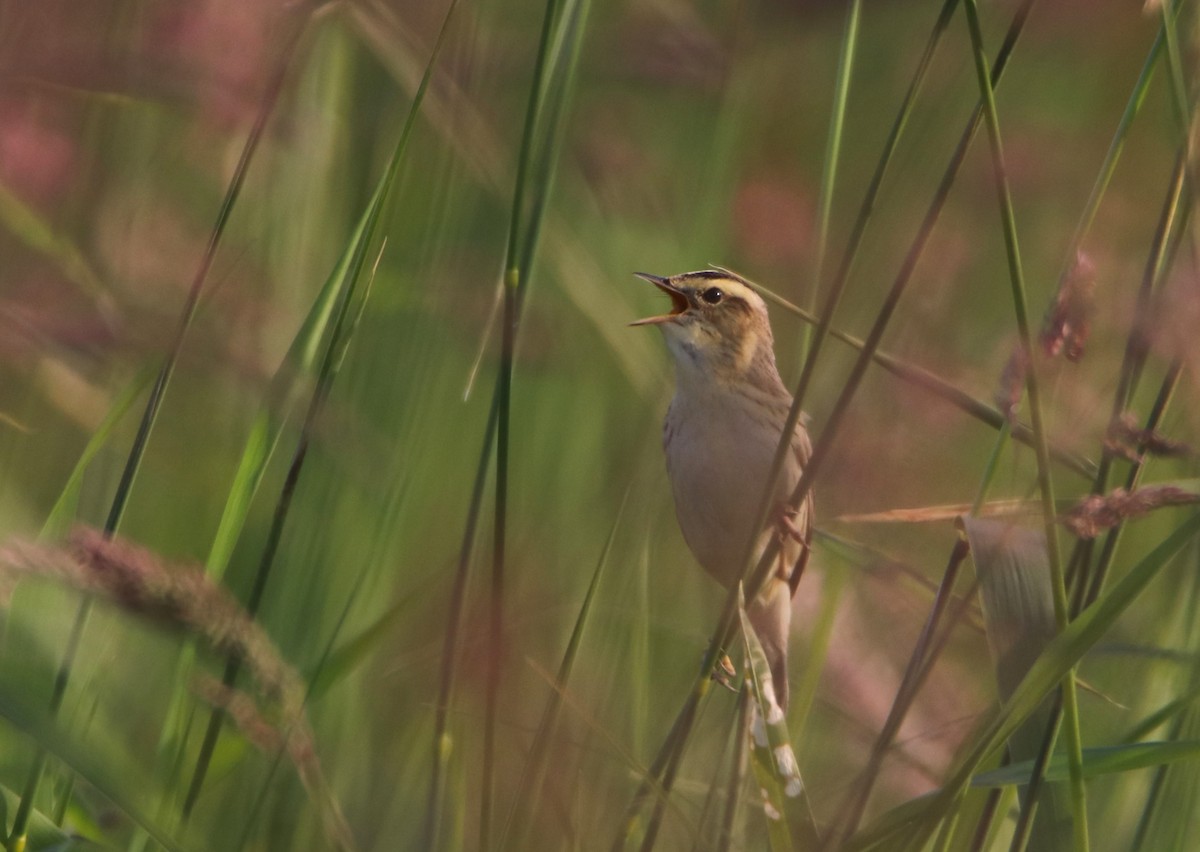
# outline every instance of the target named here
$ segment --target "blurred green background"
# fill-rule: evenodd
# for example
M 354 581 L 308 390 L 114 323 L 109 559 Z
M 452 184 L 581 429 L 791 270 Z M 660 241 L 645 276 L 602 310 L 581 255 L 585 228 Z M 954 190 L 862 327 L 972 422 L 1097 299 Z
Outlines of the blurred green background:
M 443 848 L 476 848 L 487 669 L 500 661 L 495 808 L 504 823 L 568 637 L 609 534 L 614 536 L 554 734 L 532 849 L 608 849 L 637 782 L 689 688 L 721 604 L 721 590 L 696 568 L 676 528 L 660 447 L 660 422 L 671 393 L 670 361 L 656 331 L 626 327 L 662 303 L 631 271 L 669 274 L 720 263 L 807 307 L 831 277 L 940 5 L 932 1 L 864 4 L 822 268 L 819 201 L 846 5 L 832 2 L 654 2 L 592 4 L 517 340 L 512 389 L 504 641 L 497 647 L 487 632 L 493 497 L 489 485 L 472 558 L 452 705 Z M 369 0 L 313 6 L 257 0 L 44 0 L 0 6 L 0 526 L 4 538 L 37 536 L 109 406 L 168 351 L 223 197 L 294 26 L 306 22 L 218 250 L 119 530 L 173 563 L 205 562 L 251 427 L 284 354 L 351 236 L 395 145 L 446 11 L 443 3 Z M 345 652 L 308 704 L 317 754 L 360 849 L 422 849 L 445 626 L 499 359 L 498 304 L 512 196 L 543 11 L 540 3 L 495 0 L 458 7 L 394 185 L 366 265 L 379 261 L 361 320 L 317 422 L 258 618 L 287 660 L 308 679 L 333 647 Z M 819 671 L 812 712 L 793 734 L 818 823 L 834 815 L 881 727 L 955 538 L 952 524 L 846 521 L 843 516 L 973 501 L 996 433 L 925 391 L 871 368 L 815 485 L 821 540 L 796 602 L 793 681 Z M 69 828 L 116 847 L 138 848 L 146 839 L 117 797 L 133 798 L 190 849 L 322 849 L 330 844 L 295 774 L 226 727 L 193 816 L 181 826 L 177 811 L 208 712 L 176 678 L 185 638 L 104 605 L 94 611 L 58 717 L 44 710 L 76 609 L 76 592 L 30 581 L 11 597 L 1 647 L 0 786 L 22 791 L 37 744 L 56 741 L 17 719 L 25 705 L 112 773 L 107 785 L 77 780 L 65 814 Z M 996 96 L 1032 317 L 1047 310 L 1073 254 L 1073 233 L 1162 19 L 1133 1 L 1036 3 Z M 1081 362 L 1039 361 L 1051 441 L 1098 460 L 1141 278 L 1182 137 L 1165 71 L 1154 78 L 1082 249 L 1096 269 L 1090 341 Z M 978 134 L 881 347 L 989 403 L 1017 339 L 989 149 Z M 979 92 L 962 12 L 951 18 L 885 181 L 833 326 L 864 337 L 898 271 Z M 1156 582 L 1082 668 L 1084 744 L 1103 745 L 1190 686 L 1195 552 Z M 867 817 L 936 787 L 997 693 L 978 614 L 961 623 L 885 761 Z M 1186 368 L 1160 429 L 1183 442 L 1196 440 L 1197 284 L 1190 233 L 1156 294 L 1147 371 L 1132 408 L 1144 417 L 1171 358 Z M 717 688 L 706 704 L 659 840 L 662 849 L 710 848 L 700 815 L 734 711 L 733 695 Z M 222 582 L 242 601 L 248 596 L 301 426 L 292 411 Z M 1145 771 L 1106 777 L 1088 786 L 1094 849 L 1128 849 L 1153 778 Z M 74 518 L 102 526 L 137 428 L 143 392 L 87 469 Z M 829 340 L 805 403 L 817 437 L 846 381 L 854 350 Z M 1033 451 L 1008 445 L 988 497 L 1035 495 Z M 1174 509 L 1135 523 L 1124 539 L 1113 570 L 1129 566 L 1180 520 Z M 798 379 L 807 326 L 778 307 L 772 310 L 781 374 Z M 192 721 L 180 766 L 164 769 L 154 758 L 174 695 Z M 63 803 L 70 767 L 53 760 L 35 805 L 49 815 Z M 981 8 L 987 47 L 997 48 L 1018 4 L 1004 0 Z M 1196 789 L 1183 782 L 1166 836 L 1189 837 Z M 1192 461 L 1152 460 L 1148 481 L 1194 476 Z M 805 651 L 821 614 L 834 618 L 829 649 L 814 660 Z M 1057 496 L 1072 501 L 1091 483 L 1058 466 Z M 761 812 L 749 807 L 746 844 L 761 843 Z M 1191 18 L 1184 12 L 1178 35 L 1190 61 Z M 201 652 L 198 667 L 216 676 L 223 660 Z

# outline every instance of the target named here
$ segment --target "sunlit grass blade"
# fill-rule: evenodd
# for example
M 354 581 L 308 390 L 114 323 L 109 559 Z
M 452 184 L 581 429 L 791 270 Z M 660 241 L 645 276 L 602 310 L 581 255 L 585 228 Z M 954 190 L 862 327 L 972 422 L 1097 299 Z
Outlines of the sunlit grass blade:
M 816 258 L 813 264 L 813 286 L 810 293 L 809 309 L 815 310 L 822 280 L 831 224 L 833 204 L 851 76 L 857 44 L 861 5 L 860 0 L 853 0 L 848 6 L 835 80 L 833 103 L 823 164 L 818 206 L 816 248 Z M 907 112 L 902 108 L 892 133 L 897 141 Z M 910 97 L 915 97 L 916 88 L 923 77 L 923 63 L 916 76 Z M 941 30 L 936 26 L 926 56 L 930 56 Z M 891 157 L 885 153 L 879 167 L 880 179 Z M 945 9 L 952 9 L 952 3 L 946 3 Z
M 352 233 L 346 248 L 320 290 L 291 343 L 267 390 L 266 399 L 253 421 L 206 561 L 206 570 L 215 580 L 222 577 L 244 526 L 252 502 L 279 441 L 286 421 L 315 379 L 322 342 L 328 339 L 335 309 L 346 297 L 349 267 L 354 258 L 354 248 L 365 240 L 371 212 L 378 208 L 383 187 L 381 182 Z
M 816 367 L 820 351 L 846 287 L 852 267 L 860 249 L 875 205 L 905 126 L 921 91 L 937 47 L 949 24 L 959 0 L 945 0 L 929 36 L 902 103 L 893 122 L 858 213 L 839 266 L 828 288 L 820 313 L 820 321 L 805 353 L 805 359 L 797 386 L 793 409 L 797 412 L 802 408 L 809 384 Z
M 366 282 L 364 294 L 356 294 L 384 210 L 397 179 L 422 101 L 447 32 L 455 5 L 452 0 L 435 44 L 421 84 L 411 105 L 403 128 L 387 165 L 363 217 L 363 225 L 348 245 L 346 253 L 350 258 L 344 269 L 343 283 L 337 287 L 338 297 L 326 343 L 295 451 L 275 508 L 272 522 L 246 606 L 247 611 L 255 616 L 260 605 L 289 512 L 292 498 L 302 470 L 318 413 L 322 410 L 331 385 L 336 376 L 365 306 L 370 283 Z M 181 809 L 185 819 L 189 816 L 199 796 L 219 734 L 224 713 L 217 709 L 211 715 Z M 229 659 L 221 682 L 227 687 L 232 686 L 241 664 L 237 659 Z

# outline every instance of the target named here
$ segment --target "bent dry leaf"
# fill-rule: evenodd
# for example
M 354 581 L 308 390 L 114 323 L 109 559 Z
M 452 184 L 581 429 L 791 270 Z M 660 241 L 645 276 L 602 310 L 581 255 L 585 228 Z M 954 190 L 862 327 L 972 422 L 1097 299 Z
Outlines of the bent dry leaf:
M 1031 529 L 1008 522 L 963 516 L 959 521 L 967 536 L 980 587 L 985 633 L 994 664 L 1000 700 L 1007 702 L 1022 679 L 1057 633 L 1045 534 L 1041 530 Z M 1069 800 L 1061 785 L 1045 785 L 1038 794 L 1036 816 L 1029 845 L 1030 849 L 1066 848 L 1073 833 Z M 1031 769 L 1040 749 L 1053 713 L 1053 695 L 1048 695 L 1034 712 L 1009 736 L 1008 747 L 1014 761 L 1027 762 Z M 1029 807 L 1027 790 L 1021 789 L 1021 808 Z M 1023 786 L 1030 782 L 1029 771 L 1017 782 Z
M 944 816 L 966 788 L 981 764 L 994 755 L 1021 724 L 1035 712 L 1046 696 L 1061 680 L 1107 633 L 1153 580 L 1200 532 L 1200 511 L 1193 514 L 1151 550 L 1091 605 L 1086 608 L 1048 645 L 997 712 L 965 750 L 961 764 L 940 790 L 903 804 L 880 816 L 873 825 L 858 834 L 846 845 L 846 849 L 863 849 L 884 846 L 902 836 L 920 840 Z

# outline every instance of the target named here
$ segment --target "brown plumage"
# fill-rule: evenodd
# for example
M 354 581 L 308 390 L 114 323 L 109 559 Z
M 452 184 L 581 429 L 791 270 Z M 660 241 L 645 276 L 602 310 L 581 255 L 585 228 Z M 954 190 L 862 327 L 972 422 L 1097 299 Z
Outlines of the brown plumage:
M 659 325 L 676 364 L 676 392 L 664 422 L 664 447 L 680 530 L 698 563 L 727 588 L 742 578 L 744 554 L 792 399 L 777 371 L 766 304 L 742 278 L 723 270 L 708 269 L 664 278 L 638 273 L 672 298 L 672 312 L 635 323 Z M 787 651 L 791 609 L 790 600 L 808 553 L 811 530 L 811 494 L 794 518 L 784 518 L 783 509 L 812 451 L 807 432 L 801 422 L 796 429 L 772 498 L 774 502 L 766 526 L 757 532 L 754 555 L 756 562 L 774 534 L 782 541 L 777 569 L 747 608 L 750 620 L 766 652 L 779 705 L 787 709 Z

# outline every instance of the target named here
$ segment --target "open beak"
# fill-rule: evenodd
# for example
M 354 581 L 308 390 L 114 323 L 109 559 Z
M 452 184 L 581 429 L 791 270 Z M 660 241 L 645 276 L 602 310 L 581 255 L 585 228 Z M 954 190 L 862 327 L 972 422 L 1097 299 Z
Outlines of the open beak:
M 683 292 L 669 283 L 668 279 L 663 277 L 635 271 L 635 275 L 653 284 L 669 296 L 672 304 L 670 314 L 649 317 L 632 322 L 631 326 L 659 324 L 670 322 L 685 312 L 689 307 L 689 303 Z

